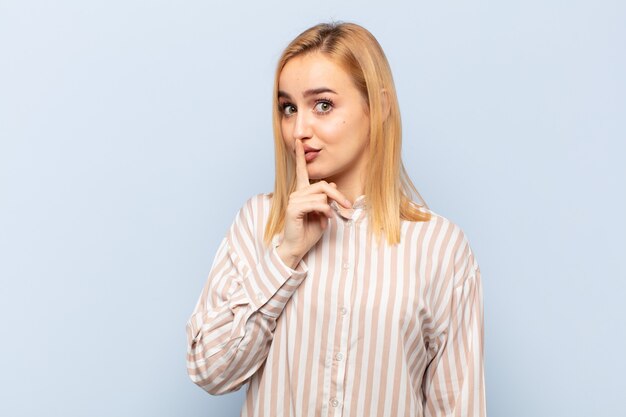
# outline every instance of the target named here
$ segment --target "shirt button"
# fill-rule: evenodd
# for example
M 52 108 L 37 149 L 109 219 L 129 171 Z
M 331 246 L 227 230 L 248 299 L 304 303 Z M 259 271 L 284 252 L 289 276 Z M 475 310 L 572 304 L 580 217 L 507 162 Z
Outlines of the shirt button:
M 343 355 L 340 351 L 340 353 L 338 353 L 335 355 L 335 359 L 339 361 L 341 361 L 343 359 Z
M 347 313 L 347 309 L 344 307 L 343 306 L 340 310 L 341 314 L 345 316 Z
M 353 222 L 352 220 L 348 220 L 346 223 L 347 226 L 351 226 Z
M 344 262 L 343 264 L 343 268 L 346 269 L 348 269 L 350 267 L 350 263 L 348 262 Z
M 258 298 L 256 299 L 260 301 L 261 299 L 262 301 L 263 295 L 262 293 L 257 293 L 256 297 Z
M 330 401 L 330 403 L 333 407 L 337 407 L 339 403 L 337 399 L 336 398 L 332 398 Z

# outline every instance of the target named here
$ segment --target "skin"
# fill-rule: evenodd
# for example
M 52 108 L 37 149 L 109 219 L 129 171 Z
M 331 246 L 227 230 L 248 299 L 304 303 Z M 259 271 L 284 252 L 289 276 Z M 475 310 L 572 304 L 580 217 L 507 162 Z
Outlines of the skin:
M 282 110 L 281 128 L 286 147 L 293 152 L 296 160 L 297 188 L 290 196 L 286 213 L 283 242 L 277 249 L 279 255 L 286 265 L 295 268 L 300 260 L 321 237 L 333 212 L 330 203 L 334 200 L 341 206 L 350 209 L 355 198 L 364 193 L 363 181 L 367 158 L 369 138 L 369 117 L 366 103 L 347 72 L 320 52 L 293 58 L 287 62 L 279 77 L 279 104 Z M 305 161 L 304 144 L 321 150 L 315 159 L 309 162 Z M 321 179 L 312 185 L 309 179 Z
M 287 147 L 294 153 L 295 140 L 301 140 L 303 144 L 322 150 L 315 159 L 307 164 L 307 170 L 310 179 L 322 179 L 337 184 L 337 188 L 353 202 L 364 190 L 364 178 L 369 148 L 369 130 L 370 122 L 367 103 L 347 72 L 323 53 L 316 52 L 293 58 L 287 62 L 279 77 L 279 104 L 283 110 L 281 123 L 282 135 Z M 305 96 L 306 91 L 326 88 L 334 91 Z M 289 97 L 280 97 L 284 92 Z M 331 100 L 332 104 L 326 101 Z

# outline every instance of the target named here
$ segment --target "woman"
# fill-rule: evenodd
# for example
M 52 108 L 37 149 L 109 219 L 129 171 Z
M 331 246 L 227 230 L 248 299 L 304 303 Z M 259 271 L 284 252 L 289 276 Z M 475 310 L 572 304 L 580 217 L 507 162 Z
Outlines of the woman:
M 378 42 L 366 29 L 354 24 L 318 24 L 299 35 L 283 52 L 276 71 L 274 90 L 274 124 L 276 173 L 274 193 L 254 195 L 243 205 L 218 249 L 207 282 L 187 324 L 188 345 L 187 366 L 191 380 L 213 395 L 228 393 L 249 384 L 241 416 L 315 416 L 336 414 L 346 416 L 482 416 L 486 415 L 483 362 L 483 312 L 480 270 L 464 232 L 457 225 L 410 199 L 411 191 L 418 194 L 401 163 L 401 129 L 397 98 L 389 65 Z

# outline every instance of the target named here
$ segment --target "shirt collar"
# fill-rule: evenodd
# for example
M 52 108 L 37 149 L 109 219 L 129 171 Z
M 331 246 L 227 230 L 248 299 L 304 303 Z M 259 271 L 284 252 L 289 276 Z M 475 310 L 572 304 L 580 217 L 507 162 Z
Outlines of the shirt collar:
M 330 205 L 338 214 L 340 216 L 348 220 L 352 220 L 357 221 L 361 217 L 359 213 L 367 211 L 367 201 L 365 195 L 360 195 L 354 201 L 352 209 L 347 209 L 339 205 L 333 200 Z M 284 237 L 283 232 L 274 236 L 272 240 L 273 245 L 276 246 L 280 245 Z
M 365 195 L 359 195 L 355 200 L 353 204 L 351 210 L 339 205 L 336 201 L 333 200 L 330 205 L 339 215 L 347 219 L 355 219 L 355 217 L 358 217 L 358 213 L 362 211 L 366 211 L 367 207 L 367 200 Z
M 361 195 L 357 197 L 352 205 L 352 209 L 356 210 L 359 209 L 365 209 L 367 206 L 366 201 L 366 197 L 365 195 Z M 346 209 L 342 206 L 339 206 L 335 200 L 333 200 L 330 205 L 336 210 L 340 207 Z
M 362 195 L 358 196 L 353 204 L 353 208 L 356 209 L 365 209 L 367 205 L 366 202 L 366 197 L 365 195 Z

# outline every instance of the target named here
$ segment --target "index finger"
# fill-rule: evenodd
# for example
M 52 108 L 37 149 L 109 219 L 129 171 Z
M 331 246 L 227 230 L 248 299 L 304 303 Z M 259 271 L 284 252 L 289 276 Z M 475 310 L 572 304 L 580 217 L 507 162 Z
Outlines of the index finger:
M 295 140 L 296 162 L 296 178 L 297 184 L 295 188 L 299 190 L 309 186 L 310 184 L 303 147 L 302 142 L 298 139 Z

